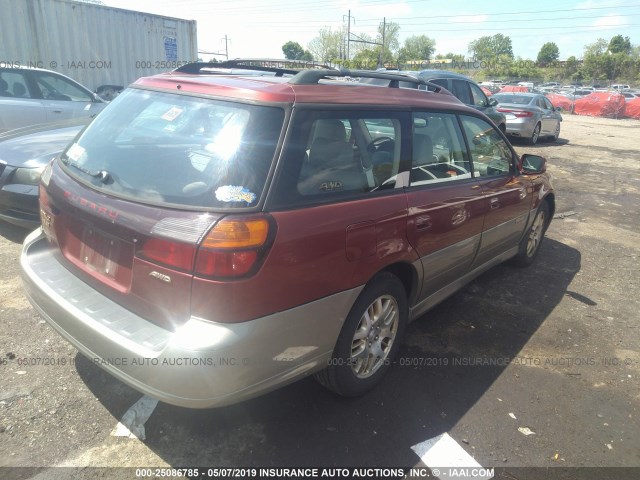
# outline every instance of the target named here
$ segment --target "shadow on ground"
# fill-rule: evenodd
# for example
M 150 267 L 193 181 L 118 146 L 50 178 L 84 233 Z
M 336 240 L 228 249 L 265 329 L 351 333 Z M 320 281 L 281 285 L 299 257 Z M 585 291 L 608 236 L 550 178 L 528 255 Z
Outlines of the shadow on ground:
M 146 425 L 146 445 L 170 465 L 263 466 L 414 466 L 419 460 L 410 447 L 452 429 L 504 371 L 505 365 L 477 367 L 453 364 L 456 360 L 477 358 L 504 359 L 514 358 L 562 299 L 575 274 L 581 269 L 581 255 L 576 249 L 547 238 L 535 264 L 527 269 L 518 269 L 505 265 L 494 268 L 409 326 L 397 360 L 381 385 L 362 398 L 348 399 L 335 396 L 309 378 L 267 395 L 230 407 L 208 410 L 189 410 L 160 403 Z M 87 360 L 78 356 L 76 365 L 82 379 L 114 417 L 119 418 L 140 395 L 109 376 Z
M 25 238 L 31 231 L 0 220 L 0 235 L 6 239 L 14 243 L 22 244 Z

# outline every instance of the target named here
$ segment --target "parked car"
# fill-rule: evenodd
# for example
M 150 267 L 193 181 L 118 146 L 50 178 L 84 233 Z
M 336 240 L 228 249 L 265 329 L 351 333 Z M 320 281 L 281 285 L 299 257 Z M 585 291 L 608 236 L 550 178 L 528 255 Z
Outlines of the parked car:
M 506 119 L 504 115 L 496 109 L 497 102 L 487 97 L 482 91 L 476 82 L 465 76 L 457 73 L 439 70 L 423 70 L 418 73 L 419 78 L 442 86 L 448 90 L 465 104 L 473 107 L 487 115 L 498 127 L 501 131 L 505 132 L 506 124 Z
M 21 67 L 0 67 L 0 132 L 43 123 L 53 123 L 77 117 L 85 117 L 92 118 L 107 105 L 101 98 L 70 78 L 56 72 L 44 69 Z
M 507 119 L 506 133 L 511 136 L 527 139 L 532 144 L 536 144 L 540 137 L 548 137 L 554 141 L 559 138 L 562 116 L 544 95 L 531 93 L 519 92 L 517 93 L 500 93 L 493 96 L 499 103 L 498 110 L 505 114 Z
M 640 91 L 621 91 L 620 94 L 624 97 L 627 102 L 635 98 L 640 98 Z
M 64 150 L 77 134 L 90 120 L 86 117 L 79 118 L 53 124 L 43 124 L 14 130 L 0 134 L 0 219 L 24 228 L 33 229 L 40 225 L 40 220 L 38 198 L 38 187 L 40 179 L 40 175 L 47 164 Z
M 424 80 L 391 73 L 317 69 L 289 75 L 274 67 L 274 76 L 251 77 L 201 73 L 204 64 L 189 64 L 170 73 L 140 79 L 118 96 L 41 174 L 41 227 L 26 238 L 20 260 L 27 296 L 41 316 L 94 363 L 143 393 L 172 404 L 202 408 L 226 405 L 250 398 L 312 374 L 327 388 L 345 396 L 361 395 L 379 382 L 394 359 L 406 325 L 486 270 L 508 259 L 523 267 L 534 262 L 555 208 L 555 196 L 542 156 L 518 155 L 490 119 L 434 84 L 428 92 L 396 87 L 401 80 L 427 86 Z M 386 79 L 392 86 L 375 86 L 341 80 L 350 76 Z
M 496 102 L 489 98 L 477 83 L 463 75 L 442 70 L 423 70 L 421 71 L 395 71 L 398 73 L 413 76 L 429 82 L 443 87 L 450 92 L 463 103 L 473 107 L 487 115 L 504 133 L 506 126 L 506 117 L 495 109 Z M 389 82 L 378 79 L 364 78 L 360 81 L 369 84 L 376 84 L 381 85 Z M 401 82 L 400 87 L 410 87 L 413 85 L 408 82 Z M 420 89 L 426 89 L 426 86 L 421 86 Z

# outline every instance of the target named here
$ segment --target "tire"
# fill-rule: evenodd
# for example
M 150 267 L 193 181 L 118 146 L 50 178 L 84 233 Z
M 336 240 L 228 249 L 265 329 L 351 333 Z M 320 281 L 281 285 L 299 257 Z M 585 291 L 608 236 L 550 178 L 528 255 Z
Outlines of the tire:
M 347 317 L 338 338 L 331 360 L 326 368 L 315 375 L 316 380 L 325 387 L 339 395 L 351 397 L 362 395 L 379 383 L 389 367 L 397 352 L 407 321 L 408 314 L 407 295 L 403 285 L 395 275 L 384 272 L 377 275 L 371 280 L 360 294 Z
M 544 201 L 540 204 L 533 221 L 520 243 L 518 253 L 513 260 L 514 265 L 521 267 L 526 267 L 532 264 L 537 256 L 544 237 L 545 233 L 550 221 L 549 214 L 550 216 L 548 202 Z
M 534 145 L 538 142 L 540 134 L 541 129 L 541 125 L 539 122 L 534 128 L 533 132 L 529 140 L 530 145 Z
M 558 122 L 556 129 L 554 133 L 550 138 L 550 140 L 554 142 L 558 140 L 559 138 L 561 126 L 561 124 L 562 123 Z

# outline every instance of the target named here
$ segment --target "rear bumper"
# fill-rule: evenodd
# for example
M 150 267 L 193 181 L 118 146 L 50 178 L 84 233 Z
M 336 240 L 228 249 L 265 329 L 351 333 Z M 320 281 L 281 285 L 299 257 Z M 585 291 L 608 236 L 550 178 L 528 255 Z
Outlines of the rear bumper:
M 123 308 L 77 278 L 58 259 L 56 252 L 49 245 L 39 228 L 25 239 L 21 260 L 22 275 L 27 296 L 40 315 L 57 331 L 93 362 L 136 390 L 167 403 L 192 408 L 207 408 L 232 404 L 261 394 L 322 369 L 330 357 L 343 322 L 362 287 L 339 293 L 296 308 L 243 323 L 214 323 L 194 318 L 175 331 L 168 331 Z
M 506 128 L 506 134 L 518 137 L 530 138 L 533 134 L 534 129 L 536 124 L 530 120 L 526 120 L 518 119 L 515 120 L 507 119 Z

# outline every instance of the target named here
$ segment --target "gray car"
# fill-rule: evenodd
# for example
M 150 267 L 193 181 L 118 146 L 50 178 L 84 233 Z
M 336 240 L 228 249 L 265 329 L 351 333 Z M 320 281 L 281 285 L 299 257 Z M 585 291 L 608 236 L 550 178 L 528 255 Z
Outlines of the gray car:
M 70 78 L 56 72 L 44 69 L 20 67 L 16 66 L 11 68 L 0 67 L 0 132 L 37 124 L 52 123 L 80 117 L 92 118 L 107 105 L 100 97 Z
M 49 162 L 64 150 L 77 134 L 88 122 L 89 118 L 80 118 L 54 124 L 45 124 L 13 130 L 0 135 L 0 220 L 8 222 L 23 228 L 33 229 L 40 225 L 38 194 L 38 187 L 42 171 Z
M 452 72 L 440 70 L 421 70 L 418 74 L 419 78 L 439 85 L 447 89 L 463 103 L 477 109 L 487 115 L 502 132 L 505 132 L 506 124 L 506 119 L 505 115 L 496 109 L 497 102 L 493 98 L 488 98 L 477 83 L 463 75 Z
M 493 98 L 499 102 L 498 110 L 506 115 L 506 133 L 511 136 L 526 139 L 531 144 L 536 144 L 541 137 L 547 137 L 555 141 L 559 138 L 562 116 L 544 95 L 531 93 L 514 92 L 496 94 Z
M 482 112 L 504 133 L 506 128 L 506 116 L 496 109 L 497 102 L 487 97 L 478 84 L 466 76 L 452 72 L 441 70 L 423 70 L 421 71 L 393 71 L 406 75 L 419 78 L 443 87 L 451 93 L 464 104 L 472 107 Z M 376 79 L 361 79 L 361 83 L 377 84 L 381 85 L 390 83 L 387 81 Z M 411 82 L 399 82 L 399 87 L 416 88 Z M 426 86 L 420 85 L 419 89 L 426 89 Z

